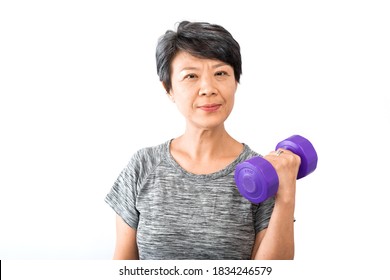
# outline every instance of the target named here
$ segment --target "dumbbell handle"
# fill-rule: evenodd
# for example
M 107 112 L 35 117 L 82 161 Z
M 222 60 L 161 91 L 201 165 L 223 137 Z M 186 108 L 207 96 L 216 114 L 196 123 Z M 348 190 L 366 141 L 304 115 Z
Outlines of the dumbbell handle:
M 235 179 L 237 187 L 241 194 L 250 201 L 257 204 L 276 194 L 279 184 L 279 180 L 276 171 L 270 162 L 262 157 L 258 156 L 247 160 L 237 165 L 235 172 Z M 318 157 L 313 145 L 304 137 L 298 135 L 294 135 L 278 143 L 275 150 L 282 148 L 290 151 L 300 156 L 301 162 L 297 176 L 297 180 L 311 173 L 316 169 Z

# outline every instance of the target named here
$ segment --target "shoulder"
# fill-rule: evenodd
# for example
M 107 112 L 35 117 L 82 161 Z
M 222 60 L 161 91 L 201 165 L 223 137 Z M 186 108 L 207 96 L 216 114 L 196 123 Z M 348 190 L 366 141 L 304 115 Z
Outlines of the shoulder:
M 132 156 L 125 169 L 125 172 L 130 172 L 138 177 L 146 174 L 161 162 L 165 158 L 166 158 L 169 151 L 169 146 L 170 140 L 163 143 L 155 146 L 153 146 L 142 148 L 136 151 Z
M 251 149 L 248 145 L 244 143 L 244 148 L 242 154 L 239 156 L 244 160 L 257 156 L 262 156 L 262 155 L 255 151 Z
M 142 163 L 150 163 L 157 162 L 166 157 L 166 156 L 169 151 L 169 141 L 164 142 L 164 143 L 154 146 L 147 147 L 140 149 L 134 153 L 131 160 L 135 160 Z

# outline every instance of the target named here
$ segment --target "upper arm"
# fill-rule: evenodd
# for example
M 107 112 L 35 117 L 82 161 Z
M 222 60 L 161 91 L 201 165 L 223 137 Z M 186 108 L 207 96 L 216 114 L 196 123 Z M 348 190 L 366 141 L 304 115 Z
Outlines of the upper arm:
M 118 260 L 132 260 L 139 259 L 139 257 L 136 239 L 136 235 L 137 231 L 129 226 L 128 224 L 124 222 L 122 218 L 118 214 L 116 217 L 116 242 L 115 251 L 113 259 Z
M 268 229 L 263 229 L 256 234 L 255 239 L 254 246 L 253 244 L 251 259 L 254 259 L 258 250 L 267 230 Z

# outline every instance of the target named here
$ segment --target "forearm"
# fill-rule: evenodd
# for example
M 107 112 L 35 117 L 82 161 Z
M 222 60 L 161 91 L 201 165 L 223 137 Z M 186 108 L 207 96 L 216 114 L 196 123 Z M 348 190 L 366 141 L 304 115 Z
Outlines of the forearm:
M 276 199 L 274 208 L 268 227 L 257 251 L 253 259 L 270 259 L 279 260 L 294 259 L 294 215 L 295 201 L 281 201 Z

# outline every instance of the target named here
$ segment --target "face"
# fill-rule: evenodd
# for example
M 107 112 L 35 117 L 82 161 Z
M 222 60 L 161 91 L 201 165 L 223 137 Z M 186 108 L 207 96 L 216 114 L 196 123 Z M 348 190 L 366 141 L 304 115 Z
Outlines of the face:
M 185 52 L 179 52 L 174 58 L 171 65 L 171 82 L 172 86 L 169 95 L 171 100 L 175 102 L 179 110 L 186 119 L 188 125 L 203 129 L 211 129 L 222 125 L 232 111 L 234 103 L 234 98 L 237 87 L 237 83 L 234 74 L 234 68 L 220 60 L 202 59 L 193 56 Z

